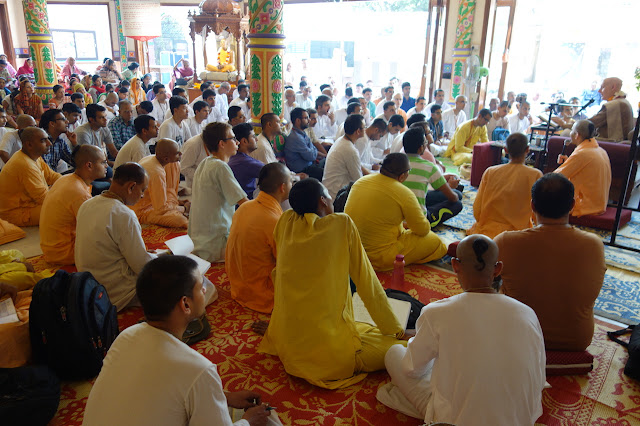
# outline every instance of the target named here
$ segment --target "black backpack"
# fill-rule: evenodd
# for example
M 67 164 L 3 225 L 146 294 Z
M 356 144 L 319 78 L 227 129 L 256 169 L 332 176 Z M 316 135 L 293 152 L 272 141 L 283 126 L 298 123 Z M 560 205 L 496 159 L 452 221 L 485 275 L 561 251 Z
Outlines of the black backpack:
M 636 380 L 640 380 L 640 324 L 638 325 L 630 325 L 625 329 L 611 332 L 607 332 L 608 337 L 613 341 L 627 348 L 629 355 L 629 357 L 624 370 L 624 374 Z M 631 335 L 628 343 L 627 343 L 617 337 L 631 332 Z
M 0 369 L 0 421 L 3 425 L 26 426 L 47 425 L 56 413 L 60 398 L 60 381 L 52 370 L 43 365 L 34 365 L 15 368 Z
M 388 298 L 392 298 L 400 300 L 407 301 L 411 303 L 411 308 L 408 320 L 406 329 L 415 329 L 416 322 L 420 315 L 422 309 L 425 305 L 417 299 L 413 297 L 407 293 L 399 290 L 391 289 L 385 289 L 385 292 Z
M 89 271 L 71 274 L 63 270 L 58 270 L 54 276 L 39 281 L 34 288 L 29 315 L 31 343 L 35 362 L 48 365 L 64 380 L 86 380 L 98 375 L 107 351 L 119 333 L 116 308 L 111 304 L 106 289 L 96 281 Z

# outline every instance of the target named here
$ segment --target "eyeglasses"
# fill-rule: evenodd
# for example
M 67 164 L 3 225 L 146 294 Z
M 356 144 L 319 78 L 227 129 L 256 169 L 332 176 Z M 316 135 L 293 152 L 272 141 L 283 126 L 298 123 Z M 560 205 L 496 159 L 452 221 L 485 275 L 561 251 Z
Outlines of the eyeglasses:
M 229 140 L 233 140 L 237 142 L 237 140 L 235 136 L 234 137 L 222 139 L 226 141 Z

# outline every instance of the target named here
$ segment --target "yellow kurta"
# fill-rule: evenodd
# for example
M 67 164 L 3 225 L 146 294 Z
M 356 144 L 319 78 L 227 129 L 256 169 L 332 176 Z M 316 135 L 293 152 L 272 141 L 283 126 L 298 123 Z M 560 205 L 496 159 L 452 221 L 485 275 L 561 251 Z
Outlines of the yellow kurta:
M 446 247 L 437 235 L 430 230 L 430 225 L 420 205 L 412 191 L 396 180 L 381 174 L 372 174 L 357 180 L 351 190 L 344 210 L 353 220 L 356 225 L 366 252 L 375 270 L 391 270 L 397 254 L 403 254 L 407 265 L 414 263 L 425 263 L 442 257 L 447 251 Z M 407 223 L 409 229 L 404 228 L 403 221 Z
M 39 280 L 53 275 L 53 272 L 42 272 L 36 273 L 27 271 L 27 267 L 22 263 L 26 261 L 23 254 L 17 250 L 4 250 L 0 252 L 0 281 L 7 283 L 15 287 L 20 291 L 32 289 Z
M 72 173 L 62 177 L 52 186 L 45 199 L 41 210 L 40 227 L 40 244 L 45 259 L 48 263 L 67 265 L 74 264 L 74 250 L 76 230 L 76 220 L 77 212 L 83 202 L 91 198 L 91 190 L 78 174 Z
M 178 228 L 187 228 L 188 224 L 188 219 L 183 215 L 181 206 L 179 206 L 177 196 L 179 181 L 180 167 L 178 162 L 168 164 L 163 167 L 154 154 L 141 159 L 139 163 L 146 171 L 149 177 L 149 184 L 142 199 L 135 204 L 133 208 L 141 224 L 154 224 L 162 226 Z
M 533 185 L 542 175 L 540 171 L 521 164 L 510 163 L 490 167 L 484 172 L 474 204 L 473 210 L 476 223 L 467 231 L 467 235 L 476 234 L 482 234 L 492 238 L 504 231 L 511 231 L 527 229 L 533 227 L 531 204 L 531 189 Z
M 393 314 L 383 289 L 364 251 L 356 227 L 346 214 L 334 214 L 321 218 L 314 214 L 298 215 L 292 209 L 283 213 L 274 230 L 277 254 L 276 268 L 273 272 L 275 291 L 274 309 L 267 331 L 259 347 L 260 352 L 279 356 L 289 374 L 303 378 L 315 385 L 330 389 L 341 388 L 363 380 L 366 375 L 361 373 L 383 369 L 386 350 L 393 344 L 404 343 L 394 337 L 403 330 Z M 353 280 L 360 295 L 378 328 L 354 322 L 349 277 Z
M 41 207 L 49 188 L 61 175 L 55 172 L 40 158 L 35 161 L 20 150 L 13 155 L 0 173 L 0 218 L 19 226 L 38 226 Z
M 575 207 L 571 213 L 572 216 L 599 215 L 606 211 L 611 183 L 611 165 L 607 152 L 599 146 L 595 139 L 590 139 L 582 142 L 562 165 L 555 170 L 556 173 L 561 173 L 574 184 Z
M 458 166 L 465 163 L 472 163 L 472 158 L 473 146 L 477 143 L 488 142 L 488 138 L 486 126 L 482 126 L 478 127 L 473 125 L 474 119 L 467 121 L 457 128 L 450 142 L 444 155 L 446 157 L 451 157 L 455 165 Z
M 282 213 L 282 209 L 279 202 L 272 196 L 264 192 L 260 192 L 256 199 L 243 203 L 234 214 L 226 246 L 225 266 L 230 282 L 232 298 L 242 305 L 251 309 L 268 314 L 272 313 L 274 300 L 274 288 L 271 273 L 276 265 L 276 247 L 274 237 L 274 229 Z

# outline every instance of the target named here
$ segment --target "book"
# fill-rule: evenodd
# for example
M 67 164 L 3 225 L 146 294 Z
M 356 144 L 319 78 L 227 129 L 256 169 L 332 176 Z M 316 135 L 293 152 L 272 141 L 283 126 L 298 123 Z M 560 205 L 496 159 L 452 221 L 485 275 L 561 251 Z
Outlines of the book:
M 392 311 L 403 328 L 406 329 L 411 309 L 411 303 L 407 301 L 404 301 L 392 298 L 387 298 L 391 307 Z M 354 321 L 366 323 L 376 326 L 367 309 L 357 292 L 352 295 L 354 317 Z
M 8 297 L 0 301 L 0 324 L 6 324 L 8 323 L 19 322 L 13 301 L 10 297 Z
M 184 236 L 177 237 L 164 242 L 169 248 L 170 252 L 175 255 L 180 255 L 188 257 L 194 260 L 198 265 L 198 270 L 203 276 L 208 270 L 211 266 L 211 263 L 191 253 L 194 248 L 194 244 L 189 235 L 182 235 Z

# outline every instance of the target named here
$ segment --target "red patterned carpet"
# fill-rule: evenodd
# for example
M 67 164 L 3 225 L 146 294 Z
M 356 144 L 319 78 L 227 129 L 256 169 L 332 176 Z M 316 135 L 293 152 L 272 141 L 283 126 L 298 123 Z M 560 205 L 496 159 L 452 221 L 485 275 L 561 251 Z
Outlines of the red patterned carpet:
M 252 389 L 262 393 L 265 401 L 276 407 L 284 425 L 387 425 L 396 424 L 419 425 L 424 422 L 398 413 L 377 402 L 375 395 L 378 387 L 390 379 L 385 372 L 371 374 L 363 381 L 346 389 L 331 391 L 315 387 L 303 380 L 287 375 L 277 357 L 255 353 L 261 337 L 250 331 L 250 324 L 257 319 L 267 320 L 268 316 L 245 309 L 230 298 L 229 286 L 223 264 L 215 264 L 207 274 L 219 290 L 219 299 L 206 309 L 212 328 L 209 338 L 196 344 L 194 348 L 216 364 L 226 390 Z M 628 355 L 625 349 L 607 340 L 606 333 L 612 327 L 598 321 L 593 342 L 589 350 L 595 357 L 595 368 L 589 375 L 552 377 L 547 380 L 553 387 L 543 392 L 544 415 L 535 424 L 554 425 L 640 425 L 640 384 L 621 374 Z M 425 265 L 407 267 L 405 288 L 401 288 L 426 303 L 456 294 L 461 291 L 455 277 L 451 272 Z M 51 425 L 80 425 L 91 382 L 64 383 L 59 410 Z M 147 227 L 142 232 L 149 249 L 163 248 L 163 241 L 181 234 L 164 228 Z M 134 324 L 143 316 L 140 308 L 124 310 L 119 316 L 121 330 Z M 33 260 L 37 270 L 51 269 L 40 257 Z M 391 274 L 383 273 L 378 275 L 385 286 L 391 287 Z

